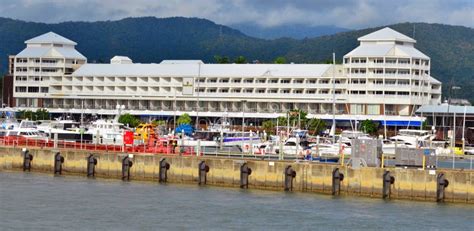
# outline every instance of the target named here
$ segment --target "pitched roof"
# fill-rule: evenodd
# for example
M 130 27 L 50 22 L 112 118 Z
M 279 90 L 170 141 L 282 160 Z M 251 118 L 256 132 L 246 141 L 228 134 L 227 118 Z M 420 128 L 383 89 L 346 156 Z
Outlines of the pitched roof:
M 320 77 L 332 66 L 324 64 L 202 64 L 200 70 L 200 75 L 208 77 L 285 77 L 289 76 L 294 77 Z M 199 64 L 194 63 L 168 64 L 163 64 L 84 64 L 71 75 L 76 76 L 184 76 L 194 77 L 198 75 Z
M 72 45 L 76 45 L 78 44 L 73 41 L 68 39 L 53 32 L 49 32 L 33 38 L 26 41 L 24 42 L 27 44 L 41 44 L 48 43 L 57 44 Z
M 72 48 L 62 47 L 28 47 L 26 48 L 16 55 L 16 57 L 23 58 L 36 58 L 61 57 L 75 59 L 82 59 L 86 60 L 87 58 L 81 54 L 81 53 L 76 50 Z
M 343 57 L 350 56 L 359 56 L 376 57 L 387 56 L 408 57 L 430 59 L 429 57 L 421 52 L 415 48 L 410 46 L 391 44 L 362 44 L 350 52 Z
M 415 43 L 417 41 L 407 36 L 388 27 L 384 28 L 366 35 L 358 38 L 358 41 L 398 41 Z

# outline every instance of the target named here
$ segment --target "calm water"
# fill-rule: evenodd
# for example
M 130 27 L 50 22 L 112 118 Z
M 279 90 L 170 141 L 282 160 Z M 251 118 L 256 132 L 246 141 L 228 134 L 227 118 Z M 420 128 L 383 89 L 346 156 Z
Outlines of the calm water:
M 384 201 L 380 199 L 349 197 L 334 198 L 329 196 L 305 193 L 291 193 L 211 187 L 201 187 L 190 185 L 160 185 L 156 183 L 136 182 L 126 182 L 100 179 L 96 180 L 73 176 L 55 177 L 51 175 L 35 173 L 0 172 L 0 230 L 131 230 L 153 230 L 174 229 L 220 230 L 224 229 L 241 230 L 247 229 L 256 230 L 377 230 L 385 229 L 394 230 L 474 230 L 474 205 L 440 204 L 429 202 L 395 201 Z

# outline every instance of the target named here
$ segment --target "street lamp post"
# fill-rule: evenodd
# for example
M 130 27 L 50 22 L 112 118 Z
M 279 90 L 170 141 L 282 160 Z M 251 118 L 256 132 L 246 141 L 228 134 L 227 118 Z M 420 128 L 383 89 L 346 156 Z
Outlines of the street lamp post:
M 242 106 L 241 104 L 242 110 L 242 129 L 241 127 L 242 133 L 241 139 L 242 143 L 242 151 L 243 153 L 244 143 L 244 135 L 245 117 L 244 119 L 245 115 L 245 103 L 248 101 L 244 100 L 241 100 Z

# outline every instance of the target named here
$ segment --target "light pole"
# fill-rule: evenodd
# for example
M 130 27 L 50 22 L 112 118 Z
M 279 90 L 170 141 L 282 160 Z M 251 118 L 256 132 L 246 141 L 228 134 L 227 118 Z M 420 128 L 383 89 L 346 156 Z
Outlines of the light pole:
M 244 135 L 245 117 L 244 119 L 245 115 L 245 103 L 248 101 L 244 100 L 241 100 L 242 106 L 241 104 L 242 110 L 242 129 L 241 127 L 242 133 L 242 138 L 241 136 L 242 144 L 242 152 L 244 149 L 243 150 L 244 146 Z
M 199 115 L 200 99 L 200 77 L 201 67 L 201 63 L 198 63 L 198 77 L 197 88 L 198 90 L 197 95 L 197 99 L 196 116 L 196 125 L 195 125 L 197 130 L 199 130 Z

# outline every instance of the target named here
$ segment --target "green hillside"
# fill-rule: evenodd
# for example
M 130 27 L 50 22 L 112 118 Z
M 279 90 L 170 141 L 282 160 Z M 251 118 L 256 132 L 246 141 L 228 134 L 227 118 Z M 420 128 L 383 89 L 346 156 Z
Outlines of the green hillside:
M 1 64 L 0 71 L 5 73 L 7 55 L 19 53 L 25 46 L 24 41 L 28 39 L 49 31 L 53 31 L 77 42 L 77 49 L 88 58 L 89 62 L 106 62 L 115 55 L 123 55 L 128 56 L 135 62 L 149 63 L 153 62 L 157 63 L 164 59 L 201 59 L 206 62 L 214 62 L 214 55 L 227 56 L 233 59 L 238 56 L 242 55 L 248 60 L 258 60 L 262 62 L 272 62 L 277 56 L 284 56 L 288 62 L 303 63 L 318 63 L 331 59 L 332 51 L 336 52 L 339 62 L 343 56 L 358 45 L 356 38 L 381 28 L 373 28 L 340 33 L 328 36 L 298 40 L 286 38 L 271 40 L 260 39 L 251 37 L 231 28 L 217 24 L 205 19 L 175 17 L 159 19 L 152 17 L 144 18 L 128 18 L 117 21 L 87 22 L 67 22 L 56 24 L 50 24 L 27 22 L 4 18 L 0 18 L 0 56 Z M 414 25 L 416 29 L 415 38 L 417 42 L 416 47 L 432 58 L 432 75 L 444 83 L 445 90 L 452 80 L 456 85 L 461 86 L 463 90 L 458 92 L 456 96 L 468 98 L 474 103 L 474 29 L 460 26 L 453 26 L 437 24 L 415 23 L 403 23 L 388 26 L 398 31 L 412 37 Z

